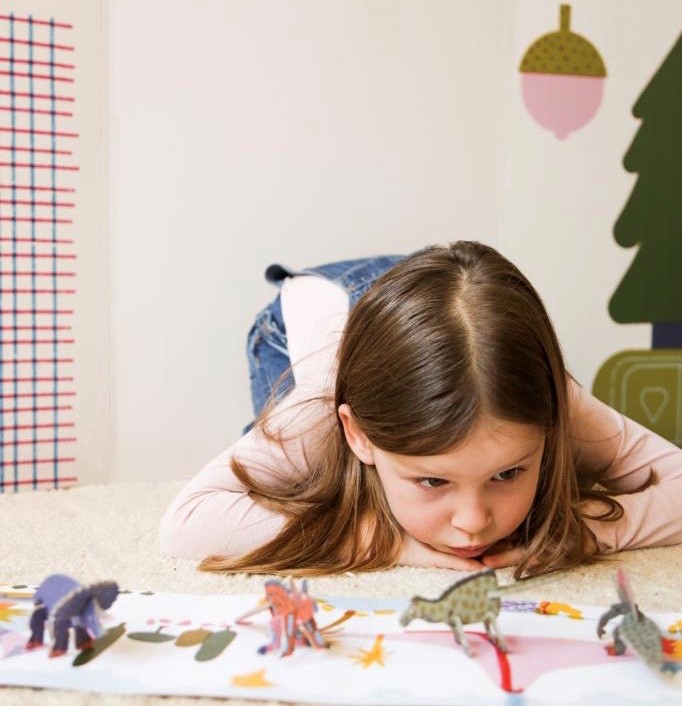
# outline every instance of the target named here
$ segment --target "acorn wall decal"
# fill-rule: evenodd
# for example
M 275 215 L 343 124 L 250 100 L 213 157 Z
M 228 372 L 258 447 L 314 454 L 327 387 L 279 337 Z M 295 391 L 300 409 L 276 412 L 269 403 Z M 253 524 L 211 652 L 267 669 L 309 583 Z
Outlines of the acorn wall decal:
M 558 139 L 564 140 L 569 133 L 582 127 L 596 114 L 602 99 L 606 74 L 605 64 L 596 48 L 584 37 L 570 30 L 571 5 L 560 5 L 560 30 L 540 36 L 525 52 L 519 68 L 522 75 L 522 93 L 525 106 L 536 121 L 554 133 Z

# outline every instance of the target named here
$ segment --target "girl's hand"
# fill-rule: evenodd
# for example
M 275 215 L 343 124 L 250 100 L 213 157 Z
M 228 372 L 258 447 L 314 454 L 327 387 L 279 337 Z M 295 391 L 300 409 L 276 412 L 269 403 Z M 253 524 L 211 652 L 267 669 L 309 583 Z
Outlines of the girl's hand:
M 518 565 L 522 560 L 526 550 L 507 539 L 498 542 L 492 547 L 488 551 L 481 559 L 482 562 L 486 567 L 495 569 Z M 598 552 L 598 546 L 594 534 L 590 531 L 585 538 L 585 552 L 586 556 L 590 556 Z M 537 563 L 533 558 L 528 565 L 531 567 Z
M 477 571 L 486 568 L 481 562 L 475 559 L 466 559 L 438 551 L 406 534 L 403 539 L 403 548 L 398 561 L 400 565 L 434 568 L 444 568 L 462 571 Z
M 520 563 L 525 553 L 525 549 L 519 546 L 515 546 L 510 540 L 502 540 L 494 545 L 481 559 L 484 566 L 490 568 L 497 569 L 516 565 Z

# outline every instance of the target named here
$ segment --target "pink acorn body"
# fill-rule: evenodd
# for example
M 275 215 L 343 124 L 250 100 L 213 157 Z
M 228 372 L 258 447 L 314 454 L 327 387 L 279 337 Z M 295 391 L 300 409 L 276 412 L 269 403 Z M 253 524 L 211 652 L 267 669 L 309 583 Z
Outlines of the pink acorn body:
M 589 122 L 597 112 L 603 98 L 606 68 L 600 54 L 586 38 L 570 30 L 570 5 L 560 5 L 560 30 L 540 36 L 526 51 L 520 64 L 522 96 L 524 103 L 529 113 L 540 125 L 554 133 L 562 141 L 571 132 L 579 129 Z
M 539 124 L 553 132 L 558 139 L 564 140 L 569 133 L 580 128 L 590 121 L 599 108 L 604 93 L 604 78 L 598 77 L 532 73 L 524 73 L 522 77 L 522 97 L 527 110 Z

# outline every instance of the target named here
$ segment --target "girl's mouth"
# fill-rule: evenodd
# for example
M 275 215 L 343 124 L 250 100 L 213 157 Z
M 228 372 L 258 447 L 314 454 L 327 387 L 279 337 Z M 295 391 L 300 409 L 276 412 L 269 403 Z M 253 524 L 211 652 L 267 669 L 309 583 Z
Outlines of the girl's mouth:
M 482 555 L 492 544 L 486 544 L 482 545 L 459 547 L 449 547 L 449 552 L 452 554 L 461 558 L 472 558 Z

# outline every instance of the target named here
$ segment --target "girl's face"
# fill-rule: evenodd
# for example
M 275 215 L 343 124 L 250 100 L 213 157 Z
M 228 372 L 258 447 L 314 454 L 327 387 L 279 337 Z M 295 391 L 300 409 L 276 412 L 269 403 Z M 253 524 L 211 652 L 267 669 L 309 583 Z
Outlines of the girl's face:
M 362 461 L 375 466 L 383 485 L 388 503 L 396 520 L 409 535 L 436 550 L 463 558 L 479 557 L 499 541 L 505 539 L 524 521 L 531 507 L 537 486 L 544 447 L 544 433 L 537 427 L 483 417 L 466 440 L 443 454 L 430 456 L 404 456 L 384 451 L 373 445 L 357 428 L 347 405 L 342 405 L 339 411 L 351 448 Z

